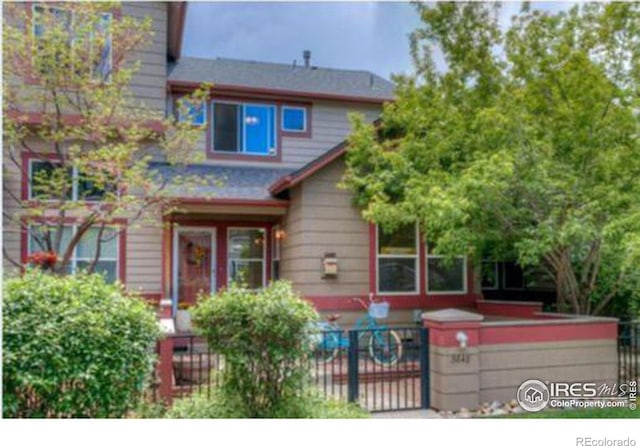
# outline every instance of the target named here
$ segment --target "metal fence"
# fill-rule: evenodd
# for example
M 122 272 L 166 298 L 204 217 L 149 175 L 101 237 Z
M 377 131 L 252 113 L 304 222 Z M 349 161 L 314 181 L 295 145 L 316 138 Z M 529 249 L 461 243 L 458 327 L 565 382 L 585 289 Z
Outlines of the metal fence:
M 640 320 L 634 321 L 620 322 L 618 328 L 618 359 L 619 383 L 625 383 L 633 380 L 637 381 L 640 380 Z
M 310 369 L 313 384 L 324 397 L 357 403 L 368 411 L 384 411 L 429 408 L 429 377 L 428 330 L 420 327 L 389 328 L 341 331 L 335 330 L 321 331 L 314 340 L 314 353 L 306 364 Z M 172 364 L 173 374 L 173 395 L 177 397 L 194 392 L 210 392 L 212 388 L 220 384 L 221 372 L 224 367 L 224 357 L 210 350 L 204 339 L 189 334 L 172 336 L 173 346 Z
M 222 356 L 212 351 L 204 339 L 191 334 L 181 334 L 173 336 L 173 358 L 172 358 L 174 382 L 173 387 L 175 396 L 179 396 L 197 391 L 205 391 L 209 394 L 212 387 L 219 385 L 221 377 L 220 373 L 224 367 L 224 360 Z
M 429 376 L 428 333 L 426 329 L 418 327 L 397 327 L 392 328 L 354 330 L 344 331 L 325 331 L 321 333 L 315 351 L 312 367 L 313 382 L 327 398 L 336 398 L 357 403 L 362 407 L 370 411 L 386 411 L 416 409 L 429 407 Z

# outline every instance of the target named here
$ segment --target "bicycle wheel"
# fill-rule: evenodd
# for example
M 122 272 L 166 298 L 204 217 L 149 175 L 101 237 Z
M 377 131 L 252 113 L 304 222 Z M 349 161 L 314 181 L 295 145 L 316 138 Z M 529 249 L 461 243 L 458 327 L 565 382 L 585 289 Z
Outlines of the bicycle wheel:
M 334 360 L 337 356 L 339 352 L 339 341 L 338 336 L 334 333 L 321 333 L 322 339 L 321 341 L 317 343 L 313 351 L 313 356 L 316 362 L 322 364 L 330 362 Z
M 369 354 L 375 363 L 384 366 L 390 366 L 398 362 L 402 356 L 402 343 L 399 335 L 393 330 L 379 330 L 373 332 L 369 340 Z

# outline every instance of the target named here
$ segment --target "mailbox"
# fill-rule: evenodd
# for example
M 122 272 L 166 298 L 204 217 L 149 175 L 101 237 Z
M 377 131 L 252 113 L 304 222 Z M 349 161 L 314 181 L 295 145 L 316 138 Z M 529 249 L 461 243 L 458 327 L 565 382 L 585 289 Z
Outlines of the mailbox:
M 325 253 L 322 259 L 322 278 L 336 278 L 338 274 L 338 261 L 337 257 L 335 253 Z

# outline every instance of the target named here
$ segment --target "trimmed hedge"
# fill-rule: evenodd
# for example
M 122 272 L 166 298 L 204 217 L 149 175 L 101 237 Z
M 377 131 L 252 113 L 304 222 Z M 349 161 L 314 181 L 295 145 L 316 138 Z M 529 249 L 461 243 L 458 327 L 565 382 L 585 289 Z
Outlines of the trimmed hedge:
M 81 275 L 60 277 L 33 270 L 18 278 L 7 280 L 4 287 L 3 308 L 3 417 L 121 417 L 134 407 L 150 378 L 155 361 L 154 346 L 160 333 L 154 313 L 141 299 L 126 294 L 122 284 L 106 284 L 102 275 Z

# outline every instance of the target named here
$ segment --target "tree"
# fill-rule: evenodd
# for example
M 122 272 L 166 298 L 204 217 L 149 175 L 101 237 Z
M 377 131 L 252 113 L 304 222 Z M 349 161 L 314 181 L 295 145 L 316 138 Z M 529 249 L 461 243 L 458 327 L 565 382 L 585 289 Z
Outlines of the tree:
M 183 168 L 186 162 L 199 160 L 193 149 L 202 129 L 187 121 L 177 122 L 174 117 L 164 118 L 164 110 L 154 110 L 135 100 L 128 86 L 141 64 L 134 59 L 152 38 L 151 20 L 115 15 L 118 4 L 85 2 L 51 6 L 44 3 L 26 7 L 22 3 L 7 5 L 4 18 L 3 43 L 4 192 L 5 200 L 3 211 L 6 226 L 19 227 L 28 232 L 36 253 L 28 261 L 57 273 L 68 271 L 72 255 L 81 242 L 93 256 L 86 269 L 91 272 L 95 269 L 103 246 L 128 227 L 151 221 L 160 222 L 159 214 L 173 210 L 172 186 L 188 187 L 202 182 L 188 175 Z M 204 98 L 209 87 L 205 86 L 183 100 L 179 108 L 182 113 L 191 113 Z M 30 196 L 24 197 L 10 185 L 12 177 L 30 178 Z M 152 168 L 151 160 L 171 164 L 177 174 L 168 178 Z M 16 266 L 23 266 L 5 250 L 3 254 Z M 64 229 L 70 220 L 74 221 L 75 231 Z M 30 170 L 28 158 L 39 162 Z
M 520 264 L 544 268 L 556 282 L 559 303 L 577 313 L 600 313 L 628 281 L 638 279 L 633 267 L 639 259 L 640 235 L 640 159 L 639 128 L 640 92 L 640 5 L 636 3 L 585 4 L 554 14 L 531 9 L 527 3 L 504 30 L 498 21 L 500 6 L 477 3 L 439 3 L 434 6 L 416 5 L 423 23 L 410 40 L 417 74 L 397 78 L 397 101 L 385 107 L 380 125 L 373 127 L 355 117 L 344 184 L 353 191 L 366 219 L 391 227 L 403 222 L 418 221 L 431 250 L 450 256 L 466 252 L 475 258 L 515 256 Z M 614 277 L 599 288 L 603 264 Z M 437 69 L 434 48 L 439 48 L 447 68 Z

